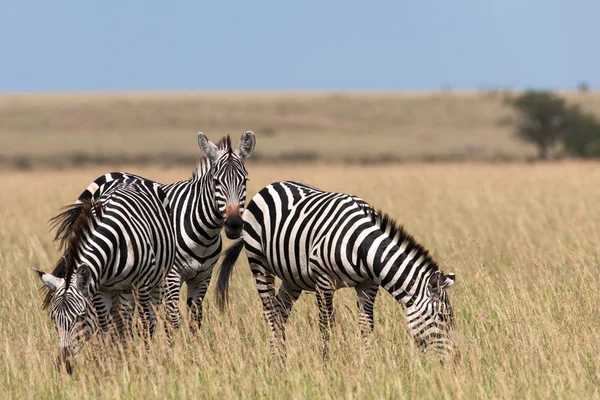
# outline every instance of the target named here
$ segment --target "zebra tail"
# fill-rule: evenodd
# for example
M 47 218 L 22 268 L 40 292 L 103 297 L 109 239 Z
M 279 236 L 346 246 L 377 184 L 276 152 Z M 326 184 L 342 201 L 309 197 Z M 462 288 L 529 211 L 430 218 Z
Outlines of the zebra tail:
M 222 311 L 224 310 L 228 301 L 228 293 L 230 277 L 236 262 L 244 246 L 244 242 L 241 238 L 225 251 L 225 256 L 221 265 L 217 283 L 216 300 L 218 308 Z

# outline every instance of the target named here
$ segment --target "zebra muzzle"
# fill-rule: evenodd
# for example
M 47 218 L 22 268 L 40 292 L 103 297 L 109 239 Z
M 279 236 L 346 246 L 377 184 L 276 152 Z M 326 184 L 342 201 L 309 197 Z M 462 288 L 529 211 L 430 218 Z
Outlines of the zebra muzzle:
M 74 358 L 70 349 L 65 347 L 60 349 L 58 357 L 57 356 L 56 366 L 59 371 L 63 371 L 64 370 L 67 374 L 71 375 L 73 372 Z
M 239 206 L 233 206 L 231 205 L 227 207 L 225 223 L 225 231 L 227 238 L 232 239 L 237 239 L 241 236 L 243 228 L 243 221 L 241 215 Z

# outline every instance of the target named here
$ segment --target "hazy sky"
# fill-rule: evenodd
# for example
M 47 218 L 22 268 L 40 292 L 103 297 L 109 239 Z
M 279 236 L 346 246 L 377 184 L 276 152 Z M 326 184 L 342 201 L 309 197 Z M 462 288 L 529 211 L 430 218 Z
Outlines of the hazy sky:
M 349 1 L 255 1 L 241 2 L 213 1 L 84 1 L 0 0 L 0 91 L 176 90 L 379 89 L 474 89 L 482 87 L 543 88 L 574 88 L 581 80 L 600 89 L 600 0 L 560 0 Z

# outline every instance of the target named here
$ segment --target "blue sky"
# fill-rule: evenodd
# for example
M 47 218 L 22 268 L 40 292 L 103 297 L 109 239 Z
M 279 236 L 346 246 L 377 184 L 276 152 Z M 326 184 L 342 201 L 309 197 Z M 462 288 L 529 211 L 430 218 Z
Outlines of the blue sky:
M 600 21 L 600 1 L 516 0 L 491 1 L 473 0 L 437 1 L 302 1 L 204 2 L 123 0 L 119 2 L 3 0 L 0 7 L 0 92 L 54 91 L 171 90 L 386 90 L 476 89 L 481 87 L 540 88 L 574 88 L 581 80 L 600 89 Z

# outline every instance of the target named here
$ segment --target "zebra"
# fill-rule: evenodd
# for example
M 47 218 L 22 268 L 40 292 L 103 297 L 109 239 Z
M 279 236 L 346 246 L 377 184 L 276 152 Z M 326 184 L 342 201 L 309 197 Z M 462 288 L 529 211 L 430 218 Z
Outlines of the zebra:
M 455 273 L 444 275 L 427 250 L 387 214 L 375 210 L 362 199 L 348 194 L 329 192 L 298 182 L 284 181 L 271 184 L 260 190 L 250 201 L 243 216 L 243 237 L 226 250 L 217 282 L 217 304 L 222 310 L 227 302 L 230 275 L 241 250 L 245 247 L 249 263 L 271 332 L 270 343 L 273 352 L 278 342 L 285 342 L 284 326 L 294 304 L 303 290 L 316 292 L 324 359 L 328 357 L 329 330 L 333 319 L 333 292 L 342 287 L 354 287 L 358 298 L 359 320 L 362 340 L 368 357 L 368 338 L 374 329 L 373 308 L 379 285 L 391 294 L 398 303 L 406 306 L 408 330 L 422 351 L 426 352 L 430 349 L 443 360 L 452 356 L 458 357 L 453 311 L 446 290 L 455 283 Z M 276 296 L 274 282 L 276 276 L 282 281 Z
M 98 177 L 79 197 L 78 202 L 85 202 L 94 197 L 97 189 L 107 182 L 117 179 L 139 179 L 155 191 L 164 192 L 171 211 L 171 221 L 175 230 L 177 251 L 174 266 L 166 278 L 166 306 L 172 329 L 180 329 L 179 297 L 183 281 L 188 285 L 187 305 L 191 315 L 190 328 L 194 331 L 200 328 L 202 320 L 203 301 L 211 279 L 214 266 L 218 260 L 222 249 L 221 231 L 224 227 L 226 236 L 230 239 L 238 239 L 242 232 L 242 222 L 241 215 L 245 207 L 248 173 L 245 167 L 245 161 L 254 151 L 256 140 L 253 131 L 247 131 L 241 136 L 238 148 L 233 150 L 229 134 L 214 145 L 202 132 L 198 132 L 198 143 L 203 156 L 198 160 L 195 171 L 190 179 L 168 184 L 160 184 L 139 176 L 123 172 L 111 172 Z
M 47 290 L 43 308 L 49 308 L 51 318 L 55 325 L 59 339 L 58 366 L 72 374 L 74 360 L 84 341 L 96 332 L 99 324 L 104 331 L 110 313 L 119 331 L 124 332 L 130 323 L 130 310 L 122 310 L 119 295 L 136 292 L 142 312 L 145 337 L 149 339 L 153 335 L 156 325 L 155 309 L 161 302 L 164 289 L 164 278 L 172 268 L 175 257 L 175 234 L 163 202 L 149 186 L 141 184 L 137 179 L 119 179 L 103 184 L 94 198 L 68 206 L 52 220 L 58 228 L 57 236 L 66 252 L 55 268 L 62 276 L 35 270 Z

